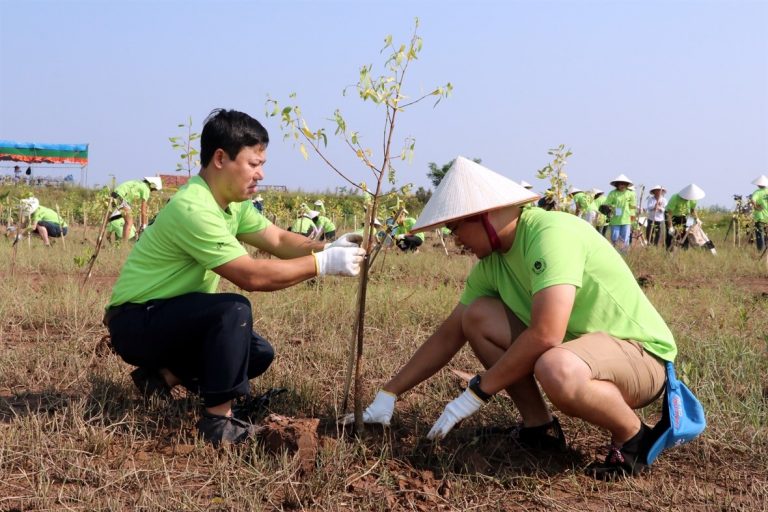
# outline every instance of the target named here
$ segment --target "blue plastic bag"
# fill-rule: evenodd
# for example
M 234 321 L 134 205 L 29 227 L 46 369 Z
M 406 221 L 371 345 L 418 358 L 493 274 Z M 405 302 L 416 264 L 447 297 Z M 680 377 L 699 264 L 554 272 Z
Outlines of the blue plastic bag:
M 664 398 L 662 419 L 652 428 L 651 443 L 646 456 L 646 462 L 650 465 L 664 449 L 682 445 L 696 438 L 706 428 L 706 420 L 702 405 L 688 387 L 677 379 L 673 363 L 667 361 L 666 366 L 667 379 Z

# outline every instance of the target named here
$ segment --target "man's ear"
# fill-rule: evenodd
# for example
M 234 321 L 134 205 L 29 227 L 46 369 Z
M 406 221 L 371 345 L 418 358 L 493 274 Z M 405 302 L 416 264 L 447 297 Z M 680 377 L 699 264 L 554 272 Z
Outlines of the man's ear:
M 224 150 L 220 148 L 216 149 L 212 158 L 212 161 L 217 169 L 219 169 L 223 167 L 225 159 L 229 157 Z

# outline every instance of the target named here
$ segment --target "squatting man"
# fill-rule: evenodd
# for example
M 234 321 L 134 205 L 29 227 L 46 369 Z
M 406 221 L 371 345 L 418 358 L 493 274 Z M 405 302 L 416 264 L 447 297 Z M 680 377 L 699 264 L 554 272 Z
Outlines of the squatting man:
M 639 474 L 647 468 L 645 454 L 651 431 L 634 412 L 659 398 L 665 385 L 665 361 L 674 360 L 677 350 L 671 331 L 637 284 L 621 255 L 589 224 L 568 213 L 521 207 L 538 196 L 499 174 L 459 156 L 429 201 L 412 232 L 426 231 L 445 224 L 457 241 L 479 258 L 453 311 L 390 381 L 383 386 L 363 415 L 366 423 L 390 424 L 397 397 L 437 373 L 467 342 L 486 371 L 472 378 L 467 389 L 447 406 L 426 437 L 435 440 L 445 437 L 457 423 L 475 413 L 496 393 L 505 390 L 513 400 L 523 421 L 512 433 L 521 445 L 537 449 L 565 449 L 566 443 L 562 429 L 545 404 L 542 391 L 559 411 L 598 426 L 611 433 L 611 448 L 605 460 L 592 463 L 586 471 L 597 479 Z M 351 414 L 342 419 L 347 423 L 354 421 Z
M 272 345 L 254 331 L 251 304 L 246 297 L 233 293 L 215 293 L 221 276 L 245 291 L 269 291 L 283 289 L 319 275 L 357 276 L 364 253 L 359 235 L 346 235 L 326 245 L 275 226 L 254 208 L 249 199 L 256 193 L 258 182 L 263 179 L 267 157 L 268 133 L 258 121 L 243 113 L 232 110 L 214 110 L 207 118 L 201 133 L 201 171 L 170 199 L 132 249 L 119 275 L 103 320 L 109 329 L 113 348 L 128 363 L 137 367 L 130 376 L 143 393 L 169 396 L 172 388 L 178 384 L 201 396 L 204 408 L 197 426 L 200 436 L 214 445 L 243 442 L 254 435 L 255 428 L 244 415 L 235 414 L 232 401 L 250 393 L 249 381 L 267 371 L 274 357 Z M 247 253 L 241 242 L 275 255 L 278 259 L 254 259 Z

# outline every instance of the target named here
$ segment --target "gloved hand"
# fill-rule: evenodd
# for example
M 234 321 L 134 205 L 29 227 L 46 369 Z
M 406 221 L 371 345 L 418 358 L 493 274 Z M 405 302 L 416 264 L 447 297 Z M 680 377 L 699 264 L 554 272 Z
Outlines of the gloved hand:
M 314 254 L 318 276 L 329 275 L 333 275 L 356 276 L 360 271 L 360 265 L 366 252 L 361 248 L 355 246 L 353 247 L 334 247 Z
M 384 390 L 379 390 L 376 395 L 373 401 L 366 409 L 363 414 L 363 419 L 364 423 L 378 423 L 389 427 L 394 410 L 395 403 L 397 396 Z M 346 415 L 341 419 L 341 423 L 345 425 L 354 423 L 354 412 Z
M 676 231 L 674 227 L 670 227 L 668 230 L 668 234 L 671 236 L 674 236 Z
M 325 244 L 324 250 L 334 247 L 358 247 L 362 244 L 363 238 L 361 234 L 353 233 L 348 233 L 341 236 L 333 242 Z
M 470 389 L 466 389 L 460 396 L 449 403 L 445 408 L 443 412 L 427 435 L 427 438 L 431 440 L 439 440 L 446 436 L 449 431 L 460 421 L 470 416 L 479 410 L 485 402 L 476 396 Z

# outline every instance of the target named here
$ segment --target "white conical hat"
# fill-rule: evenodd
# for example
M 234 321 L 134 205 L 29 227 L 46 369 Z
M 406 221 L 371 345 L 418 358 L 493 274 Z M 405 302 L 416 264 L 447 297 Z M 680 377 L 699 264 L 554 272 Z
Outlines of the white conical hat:
M 593 187 L 590 191 L 593 196 L 596 196 L 600 194 L 604 194 L 604 191 L 596 187 Z
M 701 188 L 694 184 L 690 184 L 681 190 L 678 194 L 681 198 L 687 200 L 697 200 L 701 199 L 705 197 L 705 192 Z
M 35 197 L 28 197 L 30 198 L 21 199 L 22 209 L 25 214 L 30 215 L 34 213 L 38 209 L 40 205 L 39 200 Z
M 151 189 L 155 190 L 157 191 L 162 190 L 162 181 L 160 177 L 153 177 L 149 176 L 151 177 L 145 177 L 142 179 L 148 183 L 149 183 Z
M 493 171 L 462 156 L 458 156 L 429 200 L 411 231 L 416 232 L 424 231 L 451 221 L 508 206 L 525 203 L 538 199 L 539 195 L 526 189 L 515 182 Z
M 623 182 L 632 185 L 633 181 L 623 174 L 620 174 L 620 175 L 613 179 L 610 183 L 611 185 L 615 187 L 617 182 Z
M 666 189 L 661 185 L 654 185 L 653 187 L 649 189 L 649 192 L 652 192 L 656 190 L 662 190 L 660 191 L 666 192 Z
M 575 187 L 571 187 L 571 188 L 568 192 L 569 195 L 576 194 L 576 193 L 583 192 L 583 190 L 579 188 L 574 186 Z
M 768 178 L 764 175 L 762 175 L 756 179 L 751 183 L 757 186 L 764 187 L 768 186 Z
M 521 180 L 520 183 L 521 186 L 527 189 L 532 189 L 533 187 L 533 185 L 524 180 Z

